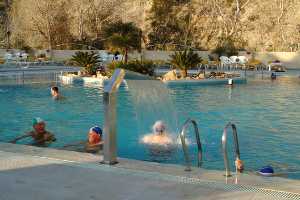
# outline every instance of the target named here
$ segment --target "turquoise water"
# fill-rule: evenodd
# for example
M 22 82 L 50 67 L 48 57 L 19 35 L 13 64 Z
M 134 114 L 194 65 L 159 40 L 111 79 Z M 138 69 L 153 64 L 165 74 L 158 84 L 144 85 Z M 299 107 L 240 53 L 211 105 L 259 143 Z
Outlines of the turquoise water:
M 198 86 L 169 86 L 169 91 L 174 105 L 170 105 L 162 94 L 159 100 L 160 105 L 146 105 L 137 101 L 137 92 L 130 93 L 130 88 L 122 86 L 118 95 L 118 154 L 122 157 L 167 163 L 185 164 L 180 146 L 169 151 L 163 151 L 150 148 L 140 143 L 141 137 L 151 131 L 151 125 L 155 120 L 155 115 L 159 119 L 165 117 L 166 112 L 170 114 L 168 123 L 174 136 L 180 126 L 189 117 L 195 119 L 198 123 L 204 150 L 204 168 L 224 170 L 223 159 L 221 149 L 221 137 L 224 126 L 230 121 L 237 125 L 239 137 L 241 156 L 248 171 L 255 171 L 266 165 L 272 165 L 277 172 L 286 172 L 288 177 L 300 179 L 300 92 L 300 78 L 283 78 L 275 81 L 258 79 L 250 79 L 247 84 L 242 84 L 231 87 L 222 85 Z M 47 122 L 47 127 L 51 132 L 55 133 L 58 140 L 50 146 L 57 149 L 66 144 L 86 139 L 88 129 L 94 125 L 103 125 L 103 112 L 102 99 L 103 89 L 99 86 L 85 86 L 81 84 L 65 85 L 60 86 L 62 94 L 67 98 L 62 101 L 51 100 L 49 88 L 52 84 L 31 84 L 29 85 L 0 85 L 0 141 L 8 141 L 18 135 L 30 130 L 32 118 L 38 116 L 44 118 Z M 190 150 L 193 154 L 196 148 L 194 140 L 190 137 Z M 156 102 L 160 93 L 152 95 L 150 103 Z M 31 141 L 26 140 L 19 143 L 25 144 Z M 176 107 L 176 115 L 171 111 Z M 148 84 L 142 83 L 143 88 Z M 150 95 L 146 92 L 141 95 Z M 161 107 L 161 113 L 157 112 Z

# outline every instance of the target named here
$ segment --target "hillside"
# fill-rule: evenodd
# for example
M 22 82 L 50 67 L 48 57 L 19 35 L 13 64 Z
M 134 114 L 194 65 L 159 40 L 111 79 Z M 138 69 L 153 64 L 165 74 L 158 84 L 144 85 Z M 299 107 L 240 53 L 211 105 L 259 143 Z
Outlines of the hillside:
M 213 0 L 209 1 L 203 0 L 91 0 L 74 0 L 70 1 L 64 0 L 19 0 L 12 2 L 10 14 L 11 18 L 12 41 L 15 47 L 28 46 L 39 48 L 47 48 L 50 42 L 49 37 L 53 37 L 51 46 L 57 46 L 63 42 L 71 43 L 78 41 L 87 43 L 101 48 L 101 33 L 103 26 L 111 22 L 120 20 L 133 22 L 143 30 L 143 36 L 144 46 L 150 49 L 180 49 L 186 46 L 191 46 L 197 49 L 210 50 L 220 47 L 262 51 L 295 51 L 300 49 L 300 0 L 294 0 Z M 48 22 L 51 26 L 48 31 L 45 26 Z M 46 23 L 46 19 L 51 20 Z

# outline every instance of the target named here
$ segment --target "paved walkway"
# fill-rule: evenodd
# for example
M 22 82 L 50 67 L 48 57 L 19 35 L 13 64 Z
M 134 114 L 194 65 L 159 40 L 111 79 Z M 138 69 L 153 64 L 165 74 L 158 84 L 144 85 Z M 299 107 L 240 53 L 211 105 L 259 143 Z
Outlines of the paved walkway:
M 254 187 L 231 184 L 226 184 L 222 182 L 205 181 L 197 178 L 184 176 L 182 167 L 178 168 L 169 166 L 164 166 L 136 161 L 121 160 L 120 165 L 112 167 L 98 164 L 99 156 L 54 150 L 49 150 L 17 145 L 12 146 L 7 144 L 0 144 L 0 200 L 53 200 L 57 199 L 70 200 L 93 200 L 97 199 L 110 200 L 147 200 L 160 199 L 164 200 L 189 199 L 238 199 L 257 200 L 274 199 L 300 199 L 300 189 L 299 194 L 295 193 L 282 192 Z M 66 160 L 66 155 L 70 158 Z M 293 189 L 298 189 L 299 185 Z M 153 172 L 157 170 L 161 172 Z

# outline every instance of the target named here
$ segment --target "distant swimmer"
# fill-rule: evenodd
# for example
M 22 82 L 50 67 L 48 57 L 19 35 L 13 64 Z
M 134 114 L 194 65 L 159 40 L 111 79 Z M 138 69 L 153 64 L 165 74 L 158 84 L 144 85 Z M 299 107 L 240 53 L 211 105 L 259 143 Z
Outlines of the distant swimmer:
M 33 145 L 44 145 L 51 142 L 56 141 L 56 139 L 54 135 L 46 130 L 46 124 L 44 120 L 38 117 L 33 119 L 33 130 L 29 132 L 24 135 L 18 137 L 11 141 L 11 143 L 15 143 L 19 140 L 26 138 L 31 137 L 34 141 Z
M 51 94 L 53 99 L 56 100 L 60 100 L 64 99 L 63 95 L 62 97 L 59 91 L 59 88 L 56 86 L 53 87 L 51 87 Z
M 146 144 L 155 145 L 160 145 L 162 146 L 169 145 L 173 144 L 173 140 L 171 137 L 167 132 L 166 126 L 163 121 L 156 121 L 152 128 L 153 129 L 153 133 L 146 135 L 142 138 L 142 142 Z

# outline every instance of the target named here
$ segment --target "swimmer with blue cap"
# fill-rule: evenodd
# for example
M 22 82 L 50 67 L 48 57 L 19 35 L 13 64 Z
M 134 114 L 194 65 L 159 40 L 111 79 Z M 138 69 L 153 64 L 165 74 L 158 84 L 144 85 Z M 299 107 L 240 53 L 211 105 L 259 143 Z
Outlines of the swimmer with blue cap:
M 50 142 L 56 141 L 56 139 L 54 135 L 46 130 L 46 124 L 44 120 L 38 117 L 36 118 L 34 118 L 32 122 L 33 130 L 29 132 L 24 135 L 18 137 L 11 141 L 11 143 L 15 143 L 20 140 L 26 138 L 31 137 L 34 141 L 34 145 L 43 145 Z
M 63 148 L 65 148 L 73 146 L 80 146 L 84 147 L 84 151 L 90 153 L 97 153 L 102 149 L 103 145 L 103 134 L 102 130 L 99 126 L 95 126 L 91 128 L 90 127 L 88 134 L 87 140 L 85 141 L 83 141 L 72 144 L 65 145 Z
M 98 152 L 101 148 L 103 144 L 103 135 L 101 127 L 95 126 L 89 130 L 88 136 L 88 140 L 85 147 L 86 152 L 92 152 L 90 153 L 97 152 Z

